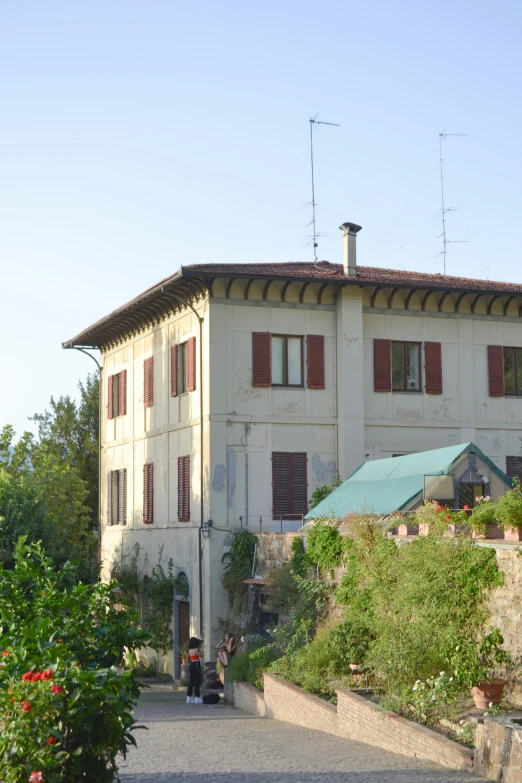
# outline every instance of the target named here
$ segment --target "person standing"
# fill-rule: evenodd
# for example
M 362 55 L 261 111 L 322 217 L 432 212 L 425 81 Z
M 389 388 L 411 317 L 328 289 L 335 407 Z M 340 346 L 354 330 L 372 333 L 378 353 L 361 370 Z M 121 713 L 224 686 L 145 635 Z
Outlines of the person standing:
M 201 663 L 200 659 L 204 656 L 200 649 L 203 642 L 195 637 L 191 637 L 188 642 L 189 668 L 189 683 L 187 691 L 187 695 L 186 704 L 192 703 L 199 704 L 203 703 L 200 692 L 202 677 Z

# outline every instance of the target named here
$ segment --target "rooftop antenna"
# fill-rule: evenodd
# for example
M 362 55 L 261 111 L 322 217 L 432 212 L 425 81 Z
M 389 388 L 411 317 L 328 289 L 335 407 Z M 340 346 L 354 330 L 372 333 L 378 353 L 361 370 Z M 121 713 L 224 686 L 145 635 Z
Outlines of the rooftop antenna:
M 313 137 L 313 125 L 325 125 L 337 127 L 341 126 L 336 123 L 326 122 L 317 120 L 318 114 L 317 114 L 309 120 L 310 126 L 310 143 L 311 165 L 312 208 L 312 219 L 311 223 L 313 230 L 313 253 L 314 255 L 313 262 L 317 264 L 317 251 L 319 234 L 317 233 L 316 226 L 316 211 L 314 173 Z
M 463 137 L 469 134 L 453 133 L 448 133 L 444 130 L 438 134 L 439 136 L 439 155 L 440 169 L 441 191 L 441 211 L 442 231 L 441 235 L 442 239 L 443 247 L 442 253 L 443 257 L 443 275 L 446 276 L 447 243 L 467 243 L 467 240 L 448 240 L 446 232 L 446 213 L 457 210 L 458 208 L 445 206 L 444 195 L 443 165 L 442 142 L 449 136 L 453 137 L 458 136 Z

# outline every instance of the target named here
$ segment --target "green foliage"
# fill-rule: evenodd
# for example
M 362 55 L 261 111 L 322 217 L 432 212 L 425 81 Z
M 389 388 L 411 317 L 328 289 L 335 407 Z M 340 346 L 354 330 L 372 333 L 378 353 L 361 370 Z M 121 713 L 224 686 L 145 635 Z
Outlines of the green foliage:
M 343 555 L 343 543 L 338 528 L 324 521 L 319 521 L 309 530 L 307 544 L 307 555 L 310 562 L 320 567 L 322 571 L 327 572 L 331 571 L 341 563 Z
M 263 677 L 265 671 L 269 668 L 271 663 L 279 658 L 281 654 L 277 645 L 273 644 L 266 644 L 262 645 L 254 645 L 246 652 L 238 652 L 231 660 L 227 670 L 227 676 L 232 681 L 238 681 L 249 682 L 260 690 L 264 690 Z
M 23 539 L 16 545 L 13 570 L 0 570 L 0 649 L 3 649 L 0 668 L 0 777 L 7 783 L 26 782 L 33 771 L 41 772 L 45 783 L 110 783 L 117 779 L 116 758 L 136 742 L 131 732 L 136 726 L 131 712 L 139 694 L 138 686 L 130 673 L 119 673 L 116 667 L 122 662 L 125 650 L 133 651 L 147 643 L 148 639 L 137 627 L 136 618 L 128 607 L 117 603 L 113 585 L 86 585 L 77 583 L 71 564 L 57 570 L 39 545 L 27 546 Z
M 338 481 L 328 485 L 323 485 L 316 488 L 312 494 L 309 502 L 309 506 L 310 510 L 314 508 L 334 491 L 338 487 L 339 487 L 342 482 Z
M 483 682 L 490 682 L 501 668 L 513 663 L 511 655 L 501 647 L 505 640 L 498 629 L 494 629 L 489 634 L 485 635 L 479 647 L 472 639 L 464 637 L 457 639 L 458 643 L 446 652 L 446 658 L 457 682 L 463 686 L 470 688 Z
M 30 542 L 41 541 L 47 553 L 57 565 L 75 559 L 78 576 L 85 581 L 95 581 L 97 577 L 97 543 L 92 531 L 97 527 L 98 511 L 98 380 L 89 375 L 85 384 L 79 384 L 81 399 L 78 406 L 67 397 L 55 401 L 51 397 L 50 410 L 32 417 L 38 424 L 39 438 L 26 431 L 16 443 L 14 429 L 9 424 L 0 431 L 0 560 L 8 567 L 12 566 L 14 549 L 18 536 L 25 535 Z
M 175 567 L 172 558 L 168 559 L 166 572 L 160 562 L 152 568 L 150 576 L 146 574 L 146 565 L 141 563 L 140 545 L 136 544 L 132 549 L 128 550 L 122 555 L 120 560 L 113 563 L 112 576 L 116 581 L 123 597 L 134 610 L 142 614 L 142 622 L 151 636 L 151 647 L 158 650 L 165 656 L 173 648 L 172 619 L 173 598 L 176 593 L 188 598 L 188 587 L 186 582 L 174 576 Z
M 522 526 L 522 493 L 519 478 L 513 478 L 513 489 L 509 490 L 499 499 L 496 509 L 496 515 L 498 523 L 505 528 L 517 528 Z
M 252 576 L 252 572 L 254 556 L 257 540 L 256 536 L 247 530 L 243 530 L 234 535 L 230 551 L 225 553 L 222 558 L 224 565 L 223 584 L 229 595 L 230 604 L 232 605 L 236 599 L 243 597 L 247 592 L 246 587 L 242 581 Z

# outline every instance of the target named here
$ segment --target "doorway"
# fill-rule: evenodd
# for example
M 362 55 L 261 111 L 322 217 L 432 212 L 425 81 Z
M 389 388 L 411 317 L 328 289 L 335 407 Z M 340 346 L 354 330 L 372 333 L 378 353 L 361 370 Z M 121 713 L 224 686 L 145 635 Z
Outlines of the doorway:
M 187 646 L 190 636 L 190 601 L 178 601 L 178 625 L 177 632 L 178 646 L 182 648 Z M 179 679 L 181 675 L 181 656 L 177 655 L 177 666 L 176 679 Z

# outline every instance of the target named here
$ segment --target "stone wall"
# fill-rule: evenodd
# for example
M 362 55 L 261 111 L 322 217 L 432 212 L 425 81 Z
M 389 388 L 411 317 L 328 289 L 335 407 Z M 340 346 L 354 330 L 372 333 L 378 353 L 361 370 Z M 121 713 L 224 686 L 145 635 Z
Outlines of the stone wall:
M 486 778 L 507 783 L 522 783 L 522 726 L 513 722 L 513 718 L 521 721 L 522 716 L 518 714 L 507 717 L 488 717 L 480 721 L 475 732 L 475 740 L 474 771 L 479 775 Z
M 263 693 L 247 682 L 233 682 L 233 702 L 235 707 L 243 710 L 248 713 L 261 717 L 265 717 L 265 702 Z
M 495 549 L 498 567 L 504 574 L 504 586 L 493 590 L 489 598 L 490 622 L 491 626 L 499 628 L 504 638 L 505 646 L 515 659 L 520 659 L 522 655 L 522 558 L 518 552 L 522 552 L 518 546 L 500 544 L 487 544 Z M 506 693 L 507 699 L 517 706 L 522 706 L 522 678 L 515 668 L 507 672 L 508 686 Z
M 301 534 L 297 532 L 275 532 L 261 533 L 256 533 L 258 541 L 256 557 L 256 574 L 263 576 L 267 576 L 270 571 L 279 569 L 285 560 L 289 560 L 292 554 L 292 541 Z

